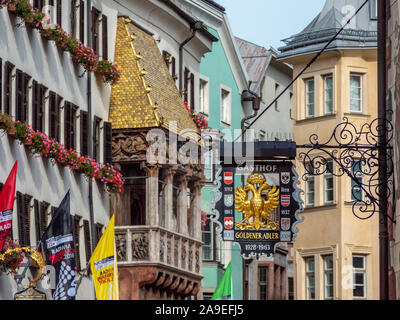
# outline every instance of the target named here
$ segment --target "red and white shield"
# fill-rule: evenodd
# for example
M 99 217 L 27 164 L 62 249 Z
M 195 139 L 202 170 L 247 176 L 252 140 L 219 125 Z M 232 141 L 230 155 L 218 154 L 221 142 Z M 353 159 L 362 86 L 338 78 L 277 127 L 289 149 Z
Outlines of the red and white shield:
M 233 229 L 234 223 L 234 218 L 232 217 L 225 217 L 224 220 L 224 224 L 226 229 L 230 230 Z
M 283 207 L 289 207 L 290 203 L 290 195 L 281 195 L 281 203 Z
M 233 172 L 224 172 L 224 180 L 225 184 L 230 185 L 233 183 Z
M 281 229 L 285 231 L 288 231 L 290 228 L 290 218 L 282 218 L 281 221 Z

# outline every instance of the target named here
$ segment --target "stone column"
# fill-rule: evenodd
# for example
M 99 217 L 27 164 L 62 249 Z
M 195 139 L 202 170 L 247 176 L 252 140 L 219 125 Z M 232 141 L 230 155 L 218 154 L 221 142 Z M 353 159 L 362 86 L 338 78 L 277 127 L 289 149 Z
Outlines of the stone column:
M 202 185 L 200 181 L 198 180 L 193 183 L 193 198 L 192 202 L 193 222 L 193 231 L 194 238 L 198 240 L 202 240 L 201 219 L 201 195 Z
M 287 281 L 286 268 L 282 268 L 281 278 L 282 286 L 281 299 L 283 300 L 287 300 Z
M 168 168 L 164 169 L 164 173 L 162 179 L 166 184 L 164 188 L 163 208 L 164 216 L 164 224 L 165 228 L 169 230 L 173 230 L 173 178 L 176 172 L 176 170 L 171 167 L 172 168 Z
M 179 189 L 177 202 L 178 206 L 178 232 L 187 236 L 188 232 L 187 214 L 188 208 L 188 196 L 187 192 L 188 182 L 186 176 L 182 175 L 181 174 L 178 178 L 178 187 Z
M 146 225 L 155 226 L 159 226 L 158 207 L 158 184 L 159 172 L 160 166 L 156 165 L 152 165 L 146 164 L 143 161 L 141 164 L 141 169 L 145 171 L 147 176 L 146 183 Z
M 268 266 L 268 300 L 274 300 L 274 280 L 275 276 L 274 267 L 274 263 L 272 262 L 270 262 Z

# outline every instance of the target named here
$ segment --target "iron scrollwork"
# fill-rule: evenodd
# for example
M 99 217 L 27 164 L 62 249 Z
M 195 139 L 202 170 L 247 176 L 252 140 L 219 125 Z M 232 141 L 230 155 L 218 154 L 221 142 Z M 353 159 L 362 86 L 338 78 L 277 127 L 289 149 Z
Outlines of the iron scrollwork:
M 296 146 L 300 149 L 306 149 L 298 155 L 305 168 L 305 173 L 302 177 L 304 181 L 313 176 L 318 176 L 328 174 L 338 177 L 349 176 L 352 181 L 352 210 L 354 215 L 360 219 L 368 219 L 381 210 L 379 200 L 384 192 L 388 199 L 393 193 L 393 163 L 392 152 L 393 126 L 391 122 L 385 119 L 378 118 L 369 123 L 364 123 L 359 130 L 346 116 L 334 129 L 329 139 L 322 144 L 317 134 L 310 135 L 308 144 Z M 380 171 L 384 165 L 386 169 L 386 179 L 382 178 Z M 380 157 L 381 150 L 385 151 L 386 159 Z M 386 137 L 386 144 L 382 145 L 382 135 Z M 391 216 L 387 215 L 389 219 L 394 220 Z

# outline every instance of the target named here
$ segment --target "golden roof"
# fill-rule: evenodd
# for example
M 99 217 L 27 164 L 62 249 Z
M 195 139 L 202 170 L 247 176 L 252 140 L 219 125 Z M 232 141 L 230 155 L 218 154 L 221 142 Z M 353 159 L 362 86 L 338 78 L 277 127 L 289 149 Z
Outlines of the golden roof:
M 112 124 L 114 129 L 128 129 L 162 127 L 177 133 L 190 129 L 199 132 L 186 109 L 181 96 L 153 37 L 132 23 L 129 17 L 118 17 L 115 54 L 115 62 L 122 71 L 119 82 L 113 86 L 111 95 L 109 120 Z

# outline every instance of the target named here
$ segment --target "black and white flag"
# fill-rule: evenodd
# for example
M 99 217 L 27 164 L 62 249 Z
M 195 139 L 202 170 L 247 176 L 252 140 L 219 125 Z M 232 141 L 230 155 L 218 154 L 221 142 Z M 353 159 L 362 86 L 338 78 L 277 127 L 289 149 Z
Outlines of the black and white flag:
M 56 211 L 54 216 L 51 221 L 42 238 L 42 246 L 46 261 L 46 264 L 54 266 L 56 274 L 56 288 L 52 290 L 53 300 L 75 300 L 76 291 L 75 268 L 74 243 L 72 231 L 72 225 L 70 213 L 70 194 L 69 190 L 65 197 Z

